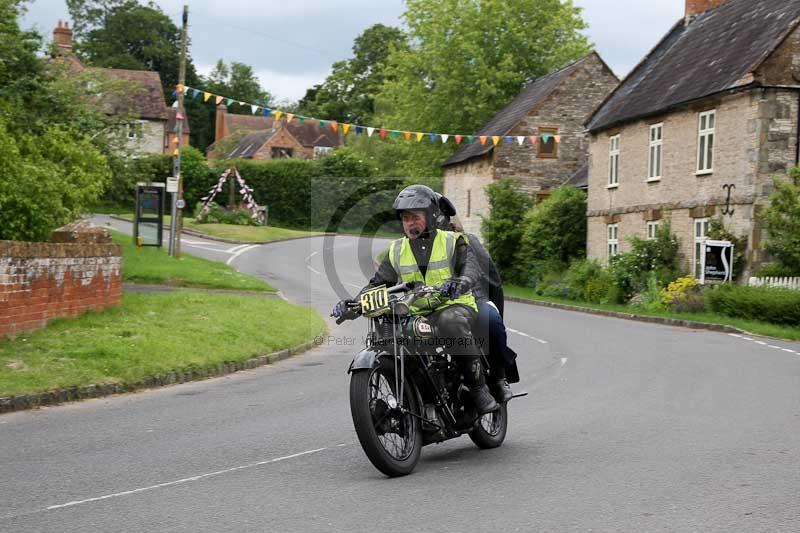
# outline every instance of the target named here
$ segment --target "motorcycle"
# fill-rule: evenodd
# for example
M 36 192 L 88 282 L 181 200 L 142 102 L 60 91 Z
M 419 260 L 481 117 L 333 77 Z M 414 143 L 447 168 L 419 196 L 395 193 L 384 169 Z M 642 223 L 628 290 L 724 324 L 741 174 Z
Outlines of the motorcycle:
M 389 477 L 403 476 L 412 472 L 419 460 L 423 446 L 451 439 L 467 434 L 478 447 L 485 449 L 500 447 L 506 437 L 508 421 L 507 403 L 502 403 L 497 410 L 481 416 L 472 404 L 454 356 L 449 353 L 447 344 L 437 340 L 435 328 L 425 317 L 416 315 L 410 309 L 419 298 L 435 298 L 441 295 L 440 289 L 412 283 L 403 283 L 390 288 L 383 286 L 371 288 L 360 295 L 359 301 L 349 302 L 346 313 L 336 320 L 337 324 L 363 316 L 370 319 L 365 348 L 355 356 L 348 369 L 350 376 L 350 408 L 355 429 L 362 448 L 373 465 Z M 482 359 L 485 373 L 489 366 L 484 355 Z M 520 392 L 515 398 L 528 394 Z

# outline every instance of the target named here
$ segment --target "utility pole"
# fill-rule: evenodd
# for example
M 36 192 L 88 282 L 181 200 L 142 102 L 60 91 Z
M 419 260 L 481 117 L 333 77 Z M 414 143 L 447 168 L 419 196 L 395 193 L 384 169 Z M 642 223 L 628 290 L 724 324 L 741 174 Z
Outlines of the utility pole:
M 179 258 L 181 251 L 182 212 L 184 207 L 183 192 L 183 183 L 181 169 L 181 154 L 183 123 L 185 119 L 184 98 L 188 20 L 188 5 L 184 5 L 182 17 L 181 49 L 180 53 L 178 91 L 178 109 L 176 117 L 177 151 L 174 161 L 173 175 L 178 178 L 178 193 L 173 195 L 170 242 L 170 255 Z M 177 116 L 183 117 L 177 120 Z

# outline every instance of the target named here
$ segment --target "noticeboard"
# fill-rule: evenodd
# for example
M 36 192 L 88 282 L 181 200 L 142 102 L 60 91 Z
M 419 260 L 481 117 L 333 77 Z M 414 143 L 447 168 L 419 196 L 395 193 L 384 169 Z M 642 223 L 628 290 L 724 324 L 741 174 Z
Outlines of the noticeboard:
M 700 283 L 715 283 L 731 281 L 733 276 L 733 244 L 729 241 L 722 241 L 708 240 L 703 243 L 701 279 Z

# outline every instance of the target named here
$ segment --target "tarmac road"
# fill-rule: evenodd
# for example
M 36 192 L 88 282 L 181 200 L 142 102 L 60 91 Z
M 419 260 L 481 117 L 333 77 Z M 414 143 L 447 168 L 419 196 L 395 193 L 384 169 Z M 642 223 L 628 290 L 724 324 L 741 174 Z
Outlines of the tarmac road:
M 511 303 L 506 312 L 511 342 L 520 355 L 521 382 L 513 387 L 531 395 L 511 402 L 509 435 L 501 449 L 480 451 L 465 437 L 425 448 L 415 473 L 402 479 L 387 479 L 372 467 L 360 448 L 349 415 L 347 367 L 367 324 L 361 320 L 331 327 L 319 348 L 277 364 L 216 379 L 46 409 L 0 415 L 0 531 L 528 531 L 800 531 L 800 344 L 662 326 Z M 339 297 L 329 282 L 334 266 L 344 288 L 354 293 L 365 281 L 371 259 L 384 244 L 351 237 L 317 238 L 242 248 L 186 236 L 183 251 L 227 262 L 276 286 L 290 300 L 312 306 L 326 316 Z M 130 226 L 100 218 L 123 229 Z

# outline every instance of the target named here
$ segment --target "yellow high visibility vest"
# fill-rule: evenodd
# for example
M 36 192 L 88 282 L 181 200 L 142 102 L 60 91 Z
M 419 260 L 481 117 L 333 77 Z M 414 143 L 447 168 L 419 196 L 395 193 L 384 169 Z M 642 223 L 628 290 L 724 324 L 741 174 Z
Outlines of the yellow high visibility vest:
M 389 250 L 389 258 L 392 266 L 402 282 L 418 282 L 423 283 L 427 286 L 441 286 L 445 281 L 454 277 L 455 249 L 459 233 L 437 230 L 434 240 L 425 276 L 423 276 L 417 263 L 408 238 L 397 239 L 391 243 Z M 469 292 L 455 299 L 447 300 L 440 296 L 435 296 L 418 299 L 410 309 L 416 314 L 426 315 L 450 305 L 461 304 L 468 306 L 477 312 L 477 307 L 473 294 Z

